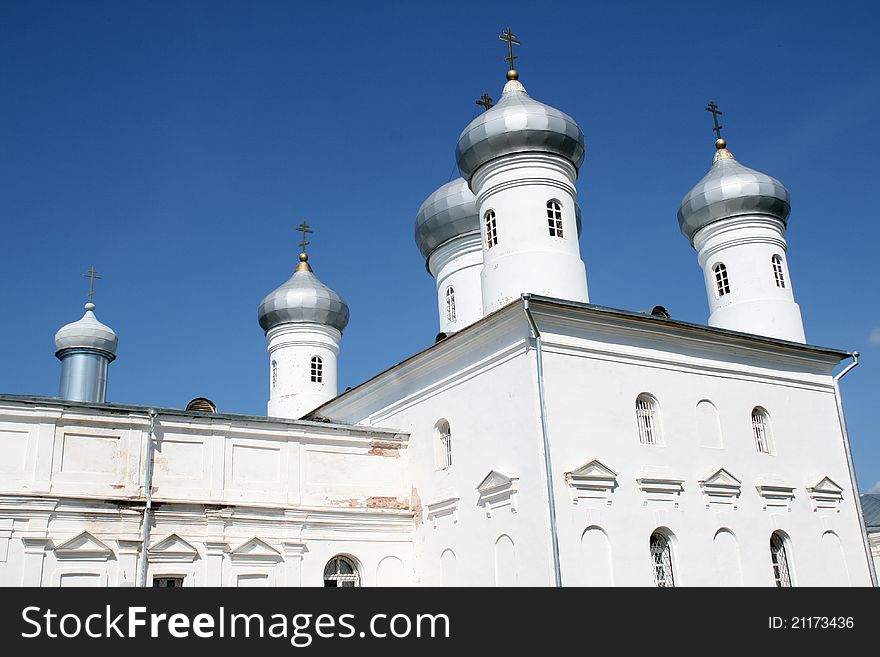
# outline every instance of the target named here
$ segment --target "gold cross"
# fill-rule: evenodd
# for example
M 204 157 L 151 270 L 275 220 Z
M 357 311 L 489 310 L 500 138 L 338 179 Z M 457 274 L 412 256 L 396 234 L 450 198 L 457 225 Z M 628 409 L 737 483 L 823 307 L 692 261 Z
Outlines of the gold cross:
M 714 126 L 713 130 L 716 134 L 717 138 L 720 140 L 721 136 L 720 132 L 723 126 L 719 125 L 718 120 L 718 116 L 724 114 L 719 110 L 717 105 L 714 101 L 710 101 L 708 105 L 705 109 L 713 114 Z
M 487 112 L 493 105 L 493 100 L 488 94 L 484 92 L 480 99 L 475 101 L 477 105 L 484 107 Z
M 307 234 L 313 233 L 306 222 L 302 222 L 296 229 L 298 231 L 302 233 L 302 240 L 300 244 L 301 252 L 304 253 L 306 252 L 306 247 L 311 243 L 307 239 Z
M 514 62 L 518 57 L 513 55 L 513 45 L 521 45 L 521 42 L 515 39 L 516 35 L 512 33 L 510 28 L 507 28 L 498 38 L 508 43 L 509 56 L 503 60 L 509 62 L 511 71 L 515 69 Z
M 97 271 L 92 265 L 83 276 L 91 279 L 90 280 L 88 298 L 88 302 L 92 303 L 93 296 L 94 292 L 94 285 L 95 279 L 101 279 L 102 277 L 98 275 Z

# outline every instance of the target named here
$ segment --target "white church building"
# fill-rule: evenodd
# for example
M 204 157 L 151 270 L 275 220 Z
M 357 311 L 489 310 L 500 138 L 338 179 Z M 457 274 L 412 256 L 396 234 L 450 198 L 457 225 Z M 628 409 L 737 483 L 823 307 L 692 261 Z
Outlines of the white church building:
M 673 320 L 662 307 L 640 312 L 591 305 L 579 243 L 581 224 L 575 184 L 585 153 L 583 132 L 570 116 L 530 97 L 512 67 L 500 100 L 465 127 L 456 146 L 460 177 L 428 196 L 415 219 L 415 240 L 436 283 L 440 333 L 435 344 L 339 395 L 336 364 L 350 311 L 341 296 L 320 282 L 305 253 L 292 276 L 259 304 L 259 323 L 267 338 L 268 416 L 224 414 L 203 398 L 180 410 L 107 402 L 107 378 L 117 351 L 117 334 L 97 320 L 91 302 L 82 318 L 60 329 L 55 338 L 62 379 L 58 398 L 0 394 L 0 586 L 871 586 L 875 581 L 842 410 L 839 379 L 857 363 L 857 354 L 807 344 L 785 252 L 790 193 L 778 180 L 740 164 L 719 136 L 710 170 L 684 198 L 678 212 L 680 230 L 693 246 L 703 274 L 710 313 L 706 326 Z

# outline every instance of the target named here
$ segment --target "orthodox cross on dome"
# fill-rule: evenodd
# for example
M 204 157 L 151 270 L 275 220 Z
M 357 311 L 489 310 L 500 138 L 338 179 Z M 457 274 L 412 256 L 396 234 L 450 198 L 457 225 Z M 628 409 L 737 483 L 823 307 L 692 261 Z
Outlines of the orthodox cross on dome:
M 477 105 L 484 107 L 486 111 L 487 111 L 494 106 L 492 98 L 488 94 L 484 92 L 480 99 L 475 101 Z
M 716 134 L 717 139 L 721 139 L 721 130 L 723 126 L 719 125 L 718 116 L 723 114 L 719 109 L 717 105 L 714 101 L 710 101 L 708 105 L 705 109 L 713 114 L 714 127 L 713 130 Z
M 516 35 L 512 33 L 511 29 L 507 28 L 498 38 L 507 42 L 509 54 L 505 61 L 509 62 L 509 70 L 515 70 L 514 61 L 519 58 L 513 54 L 513 46 L 515 45 L 520 46 L 521 42 L 515 39 Z
M 308 224 L 304 221 L 295 229 L 302 233 L 302 240 L 300 244 L 301 252 L 306 254 L 306 247 L 311 243 L 307 239 L 307 235 L 314 232 L 309 228 Z
M 96 279 L 101 279 L 102 277 L 98 275 L 98 271 L 92 265 L 83 276 L 90 279 L 89 288 L 88 299 L 88 303 L 92 303 L 94 291 L 94 283 Z

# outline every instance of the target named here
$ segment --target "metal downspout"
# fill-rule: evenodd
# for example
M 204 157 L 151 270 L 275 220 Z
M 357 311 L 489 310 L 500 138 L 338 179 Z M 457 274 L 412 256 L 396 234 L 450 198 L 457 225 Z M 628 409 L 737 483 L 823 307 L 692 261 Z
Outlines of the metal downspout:
M 148 412 L 149 418 L 149 430 L 147 440 L 145 466 L 145 505 L 143 515 L 141 542 L 141 556 L 137 583 L 137 587 L 146 587 L 146 581 L 148 561 L 148 553 L 147 555 L 150 525 L 152 521 L 152 492 L 154 445 L 153 438 L 157 412 L 152 408 Z
M 546 417 L 545 394 L 541 335 L 530 311 L 529 302 L 531 295 L 522 294 L 523 308 L 535 340 L 538 386 L 539 403 L 543 441 L 544 461 L 545 466 L 550 520 L 555 587 L 561 587 L 562 583 L 558 535 L 556 504 L 553 483 L 548 427 Z
M 855 351 L 850 354 L 854 361 L 833 378 L 835 397 L 840 425 L 846 453 L 850 477 L 858 513 L 859 525 L 867 558 L 870 577 L 874 587 L 878 586 L 877 574 L 875 570 L 863 514 L 848 434 L 844 414 L 839 386 L 839 382 L 842 378 L 859 364 L 859 352 Z

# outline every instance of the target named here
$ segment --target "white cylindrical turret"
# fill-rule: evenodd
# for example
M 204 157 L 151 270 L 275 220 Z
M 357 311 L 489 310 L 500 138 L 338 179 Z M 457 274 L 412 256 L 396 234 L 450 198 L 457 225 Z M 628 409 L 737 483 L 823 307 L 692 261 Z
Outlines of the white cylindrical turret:
M 512 70 L 499 103 L 477 118 L 463 131 L 457 146 L 458 166 L 477 198 L 483 256 L 483 268 L 481 278 L 483 314 L 488 314 L 520 297 L 522 293 L 531 293 L 580 302 L 589 302 L 585 267 L 580 255 L 578 233 L 578 214 L 575 183 L 584 155 L 584 136 L 574 120 L 560 111 L 531 99 Z
M 805 336 L 800 309 L 794 298 L 787 260 L 785 234 L 790 207 L 788 190 L 776 179 L 741 165 L 726 148 L 726 142 L 719 138 L 712 168 L 684 199 L 678 213 L 681 230 L 690 240 L 698 255 L 698 261 L 703 271 L 710 312 L 708 325 L 803 343 Z
M 85 313 L 80 320 L 63 326 L 55 335 L 56 356 L 62 362 L 62 369 L 59 396 L 66 400 L 104 403 L 106 398 L 109 365 L 116 357 L 118 338 L 112 329 L 98 321 L 94 313 L 95 305 L 90 302 L 85 305 Z
M 436 281 L 439 323 L 441 334 L 452 334 L 479 320 L 483 315 L 481 280 L 483 257 L 476 205 L 476 199 L 463 179 L 459 178 L 444 185 L 429 196 L 420 208 L 415 221 L 415 233 L 416 241 L 426 261 L 426 267 Z
M 300 254 L 301 261 L 292 277 L 285 283 L 264 298 L 259 307 L 259 321 L 268 341 L 270 390 L 268 412 L 269 416 L 298 419 L 337 395 L 337 361 L 341 336 L 349 318 L 348 306 L 340 296 L 317 279 L 308 263 L 307 254 Z

